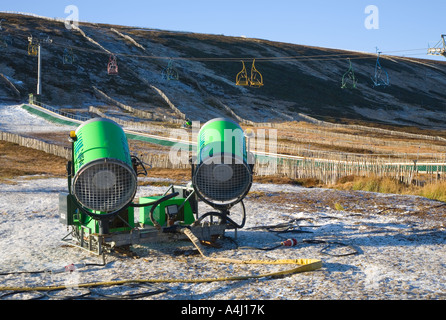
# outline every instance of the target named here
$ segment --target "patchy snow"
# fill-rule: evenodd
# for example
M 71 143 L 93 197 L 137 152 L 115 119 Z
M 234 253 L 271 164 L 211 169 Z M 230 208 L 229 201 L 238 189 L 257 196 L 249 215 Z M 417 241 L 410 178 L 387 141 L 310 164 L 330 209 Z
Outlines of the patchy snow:
M 21 107 L 23 104 L 17 105 L 4 105 L 0 104 L 0 130 L 19 134 L 23 133 L 36 132 L 69 132 L 71 126 L 68 126 L 54 123 L 46 120 L 41 117 L 31 114 Z
M 303 258 L 322 259 L 323 265 L 321 269 L 277 279 L 262 278 L 250 280 L 201 283 L 165 283 L 150 286 L 151 290 L 161 290 L 158 294 L 143 299 L 187 300 L 204 299 L 210 300 L 231 299 L 267 300 L 284 299 L 446 299 L 446 273 L 444 207 L 438 207 L 438 202 L 412 196 L 384 195 L 367 192 L 349 192 L 315 188 L 311 189 L 286 185 L 255 184 L 245 201 L 247 216 L 246 226 L 235 234 L 230 230 L 226 232 L 227 239 L 219 239 L 220 248 L 207 248 L 207 254 L 214 257 L 245 259 L 272 259 Z M 61 240 L 68 231 L 58 220 L 58 193 L 66 191 L 66 179 L 38 177 L 19 178 L 12 183 L 0 185 L 0 268 L 1 286 L 31 286 L 131 279 L 149 279 L 170 278 L 181 279 L 255 274 L 276 270 L 284 270 L 288 266 L 269 266 L 226 264 L 206 261 L 199 255 L 190 254 L 195 247 L 187 241 L 141 245 L 132 248 L 140 257 L 136 259 L 115 254 L 107 255 L 105 266 L 82 266 L 83 263 L 101 263 L 101 258 L 76 248 L 63 246 Z M 293 221 L 297 221 L 293 232 L 275 233 L 259 227 Z M 12 272 L 51 270 L 59 270 L 70 264 L 81 266 L 74 272 L 28 274 L 24 273 L 2 274 Z M 137 197 L 163 193 L 168 187 L 144 186 L 139 188 Z M 271 247 L 290 237 L 296 238 L 299 242 L 296 247 L 283 247 L 268 251 L 253 249 Z M 309 243 L 302 240 L 328 240 L 352 247 L 336 245 L 328 248 L 322 243 Z M 121 293 L 132 288 L 105 288 L 101 292 Z M 343 204 L 345 211 L 332 210 L 333 200 Z M 12 296 L 6 298 L 25 299 L 32 297 L 32 293 Z M 327 255 L 353 252 L 357 254 L 345 256 Z M 95 297 L 95 291 L 91 289 L 90 296 Z
M 437 202 L 420 197 L 346 191 L 273 184 L 254 184 L 245 201 L 247 216 L 246 226 L 235 234 L 233 230 L 226 231 L 227 238 L 218 240 L 222 248 L 206 248 L 207 256 L 242 259 L 280 259 L 299 258 L 320 259 L 323 264 L 321 269 L 277 279 L 264 278 L 248 280 L 201 283 L 162 283 L 141 288 L 121 287 L 104 287 L 88 291 L 89 296 L 97 298 L 104 294 L 127 294 L 132 290 L 155 290 L 155 295 L 143 299 L 182 300 L 196 300 L 245 299 L 249 300 L 300 299 L 446 299 L 445 217 L 446 207 Z M 249 275 L 290 268 L 290 266 L 239 265 L 210 262 L 195 254 L 193 245 L 187 241 L 141 245 L 132 248 L 140 257 L 136 259 L 116 254 L 107 255 L 105 266 L 82 266 L 82 264 L 102 264 L 101 258 L 80 249 L 63 246 L 61 240 L 69 231 L 59 222 L 58 193 L 67 191 L 67 180 L 40 176 L 30 176 L 0 185 L 0 286 L 28 286 L 59 285 L 128 279 L 194 279 Z M 0 106 L 0 129 L 18 133 L 28 131 L 66 131 L 68 127 L 56 125 L 30 114 L 18 106 Z M 139 188 L 137 197 L 164 193 L 168 187 L 146 186 Z M 285 233 L 276 233 L 261 227 L 293 222 L 292 229 Z M 288 238 L 297 238 L 298 245 L 294 247 L 282 247 L 267 251 L 256 249 L 273 247 Z M 26 299 L 40 297 L 37 293 L 6 295 L 0 291 L 0 299 Z M 72 263 L 79 266 L 75 272 L 46 273 L 22 273 L 46 270 L 61 270 Z M 237 205 L 230 216 L 237 222 L 241 222 Z M 324 243 L 310 243 L 313 239 L 339 243 L 329 247 Z M 334 209 L 336 203 L 342 205 L 343 211 Z M 210 208 L 200 205 L 201 214 Z M 345 256 L 337 256 L 344 253 L 357 253 Z

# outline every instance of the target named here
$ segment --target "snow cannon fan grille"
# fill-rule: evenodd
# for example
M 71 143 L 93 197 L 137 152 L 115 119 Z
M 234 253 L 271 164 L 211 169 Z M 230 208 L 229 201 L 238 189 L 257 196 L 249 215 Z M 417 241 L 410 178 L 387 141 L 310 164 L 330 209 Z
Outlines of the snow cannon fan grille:
M 91 210 L 108 213 L 120 210 L 132 201 L 134 196 L 134 190 L 136 190 L 136 181 L 130 167 L 114 159 L 102 159 L 95 162 L 89 163 L 78 172 L 74 181 L 73 188 L 74 195 L 81 205 Z
M 243 199 L 249 191 L 252 184 L 252 171 L 247 162 L 247 154 L 243 131 L 236 122 L 222 118 L 218 118 L 208 122 L 203 126 L 198 135 L 197 165 L 193 172 L 192 181 L 195 190 L 201 199 L 212 206 L 218 208 L 228 208 L 234 205 Z
M 72 193 L 80 205 L 87 210 L 87 214 L 96 219 L 100 219 L 112 214 L 116 213 L 130 205 L 136 193 L 137 185 L 137 177 L 131 161 L 127 139 L 121 127 L 112 120 L 101 118 L 95 118 L 84 123 L 76 130 L 73 145 L 73 164 L 74 176 L 72 186 Z

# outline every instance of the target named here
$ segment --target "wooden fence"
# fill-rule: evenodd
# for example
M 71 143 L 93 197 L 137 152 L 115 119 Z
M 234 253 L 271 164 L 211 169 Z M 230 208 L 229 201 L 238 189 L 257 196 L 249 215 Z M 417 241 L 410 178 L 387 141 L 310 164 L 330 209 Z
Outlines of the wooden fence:
M 421 139 L 446 142 L 445 138 L 438 136 L 434 136 L 418 134 L 411 133 L 380 128 L 363 126 L 361 125 L 354 125 L 334 123 L 318 120 L 305 114 L 299 113 L 298 115 L 304 120 L 308 122 L 316 124 L 321 126 L 334 128 L 353 129 L 367 131 L 371 132 L 391 135 L 404 136 L 410 138 Z
M 314 178 L 326 184 L 334 183 L 340 178 L 351 175 L 364 176 L 392 177 L 408 184 L 411 183 L 418 172 L 417 166 L 412 162 L 404 162 L 393 164 L 386 161 L 374 158 L 367 158 L 352 160 L 330 160 L 305 158 L 301 159 L 277 159 L 276 161 L 269 158 L 257 158 L 255 165 L 255 175 L 263 176 L 276 175 L 287 177 L 294 179 L 310 178 Z M 6 141 L 18 144 L 25 147 L 35 149 L 67 159 L 71 159 L 71 148 L 12 133 L 0 131 L 0 140 Z M 190 169 L 190 164 L 177 161 L 171 161 L 168 153 L 145 153 L 139 156 L 142 161 L 153 168 Z M 444 176 L 444 164 L 426 172 L 430 179 L 437 179 Z
M 37 139 L 29 137 L 25 137 L 17 134 L 6 132 L 0 131 L 0 140 L 9 142 L 13 143 L 29 148 L 38 150 L 61 157 L 68 159 L 72 158 L 71 157 L 71 149 L 67 147 L 59 145 L 48 143 L 44 141 Z
M 283 159 L 279 159 L 277 165 L 259 160 L 256 161 L 255 170 L 257 176 L 267 176 L 273 174 L 294 179 L 304 179 L 309 178 L 316 179 L 326 184 L 333 184 L 342 177 L 351 176 L 368 176 L 389 177 L 394 178 L 407 184 L 411 183 L 417 170 L 413 163 L 407 163 L 391 164 L 375 159 L 371 159 L 359 161 L 327 160 L 305 158 L 301 160 Z

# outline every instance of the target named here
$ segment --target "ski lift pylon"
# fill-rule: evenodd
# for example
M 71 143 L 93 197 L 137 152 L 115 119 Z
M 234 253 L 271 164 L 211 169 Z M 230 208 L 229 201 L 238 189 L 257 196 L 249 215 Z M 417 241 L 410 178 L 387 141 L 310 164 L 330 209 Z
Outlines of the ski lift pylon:
M 28 37 L 28 55 L 33 56 L 37 56 L 38 52 L 38 43 L 35 41 L 34 40 L 32 36 Z
M 357 84 L 357 80 L 354 74 L 354 72 L 352 64 L 350 58 L 348 58 L 349 64 L 349 69 L 343 74 L 342 79 L 341 87 L 342 89 L 351 88 L 353 89 L 356 88 Z
M 108 74 L 111 75 L 117 75 L 118 73 L 118 68 L 117 59 L 115 55 L 113 54 L 111 55 L 110 55 L 108 64 L 107 69 Z

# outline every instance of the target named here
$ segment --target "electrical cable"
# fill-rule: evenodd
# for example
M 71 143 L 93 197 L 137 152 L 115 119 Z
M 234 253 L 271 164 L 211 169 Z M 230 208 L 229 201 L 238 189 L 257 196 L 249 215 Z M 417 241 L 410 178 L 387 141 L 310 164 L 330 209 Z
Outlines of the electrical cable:
M 139 288 L 143 287 L 147 288 L 152 289 L 144 292 L 140 292 L 129 294 L 106 294 L 96 291 L 91 293 L 97 295 L 104 299 L 109 300 L 121 300 L 138 299 L 162 293 L 164 293 L 170 291 L 166 288 L 161 289 L 157 288 L 153 291 L 153 286 L 148 283 L 144 283 L 136 282 L 134 283 L 130 282 L 125 284 L 127 286 L 133 288 Z
M 213 211 L 209 212 L 206 213 L 202 215 L 197 219 L 195 221 L 192 225 L 199 225 L 206 217 L 211 216 L 215 216 L 219 218 L 223 221 L 227 221 L 228 222 L 236 228 L 240 228 L 239 229 L 243 228 L 246 222 L 246 212 L 245 207 L 243 201 L 239 201 L 242 206 L 243 215 L 242 222 L 239 224 L 235 222 L 235 221 L 228 217 L 228 215 L 222 212 Z
M 1 295 L 0 296 L 0 300 L 2 300 L 7 297 L 9 297 L 16 294 L 27 293 L 29 294 L 32 293 L 37 295 L 26 300 L 39 300 L 47 296 L 45 295 L 47 294 L 37 291 L 19 290 L 16 291 L 8 292 Z
M 326 244 L 326 246 L 320 250 L 321 253 L 332 256 L 337 257 L 354 255 L 360 253 L 351 245 L 350 245 L 337 241 L 330 241 L 324 240 L 312 239 L 310 240 L 302 240 L 302 243 L 315 244 Z M 350 249 L 350 252 L 349 252 L 342 254 L 333 254 L 328 251 L 328 249 L 332 247 L 332 246 L 345 247 Z
M 71 300 L 82 298 L 87 296 L 91 294 L 91 292 L 88 288 L 84 288 L 84 293 L 83 293 L 76 295 L 66 295 L 68 294 L 59 295 L 51 294 L 51 293 L 59 291 L 60 291 L 63 289 L 59 290 L 51 290 L 47 291 L 44 293 L 45 297 L 52 299 Z M 64 289 L 63 288 L 64 291 L 68 289 L 68 288 Z M 69 288 L 72 289 L 74 288 Z M 81 290 L 76 290 L 79 291 Z
M 301 230 L 302 226 L 298 225 L 293 224 L 298 221 L 304 220 L 308 220 L 304 218 L 297 218 L 289 221 L 290 222 L 275 224 L 277 225 L 270 225 L 258 226 L 247 228 L 249 230 L 253 230 L 264 229 L 270 232 L 277 233 L 291 233 L 289 232 L 298 233 L 313 233 L 310 231 Z M 317 227 L 315 226 L 303 226 L 306 227 Z
M 336 256 L 336 257 L 353 255 L 359 252 L 353 246 L 337 241 L 332 241 L 316 239 L 306 239 L 299 241 L 294 238 L 290 238 L 286 239 L 281 237 L 284 241 L 277 245 L 270 247 L 259 247 L 243 246 L 238 249 L 253 249 L 267 251 L 273 250 L 277 249 L 281 247 L 287 247 L 296 246 L 300 243 L 315 244 L 326 244 L 326 246 L 320 250 L 321 253 L 332 256 Z M 280 223 L 275 225 L 271 225 L 251 227 L 250 229 L 263 229 L 277 234 L 286 233 L 299 233 L 306 232 L 311 233 L 311 231 L 305 231 L 300 229 L 300 225 L 296 231 L 295 227 L 294 222 L 305 219 L 294 219 L 290 221 L 285 223 Z M 334 246 L 339 246 L 343 247 L 350 248 L 350 252 L 345 253 L 341 254 L 334 254 L 329 252 L 329 249 Z
M 0 273 L 0 276 L 10 275 L 17 274 L 32 274 L 53 273 L 61 273 L 67 271 L 71 271 L 85 267 L 90 266 L 106 266 L 105 255 L 103 252 L 102 257 L 103 262 L 101 263 L 91 263 L 71 264 L 67 265 L 62 268 L 55 270 L 51 270 L 47 269 L 34 271 L 13 271 Z
M 140 204 L 131 203 L 130 206 L 133 207 L 143 207 L 152 206 L 156 207 L 159 203 L 163 202 L 172 198 L 179 195 L 179 193 L 174 193 L 167 195 L 159 199 L 148 203 Z
M 290 269 L 260 274 L 240 276 L 218 277 L 213 278 L 187 279 L 135 279 L 108 281 L 84 283 L 80 283 L 75 286 L 78 288 L 88 288 L 136 283 L 138 284 L 155 283 L 203 283 L 229 281 L 238 281 L 243 280 L 264 278 L 268 277 L 273 278 L 277 278 L 289 276 L 298 273 L 313 271 L 322 268 L 322 261 L 318 259 L 287 259 L 265 260 L 243 260 L 227 258 L 215 258 L 206 256 L 198 238 L 187 228 L 183 228 L 179 230 L 186 235 L 191 241 L 205 260 L 222 263 L 249 264 L 262 264 L 269 265 L 290 264 L 294 266 Z M 68 286 L 60 285 L 47 286 L 21 287 L 8 286 L 0 287 L 0 291 L 17 291 L 15 292 L 48 291 L 66 289 Z

